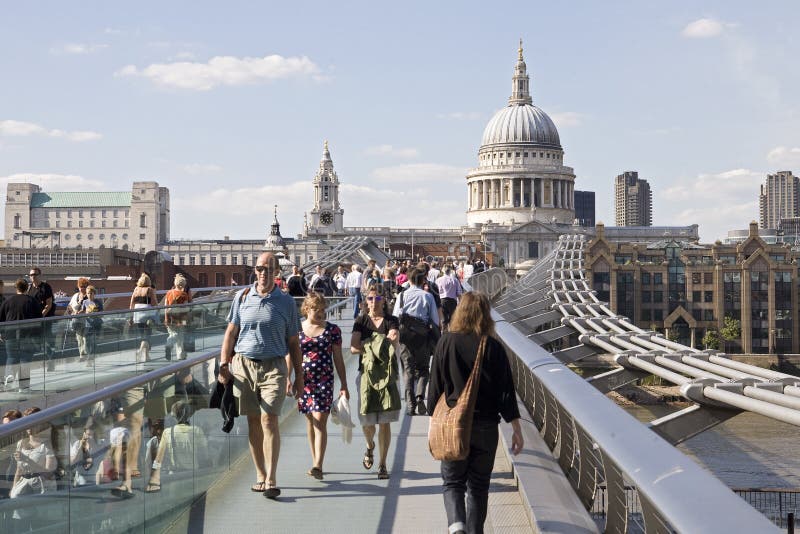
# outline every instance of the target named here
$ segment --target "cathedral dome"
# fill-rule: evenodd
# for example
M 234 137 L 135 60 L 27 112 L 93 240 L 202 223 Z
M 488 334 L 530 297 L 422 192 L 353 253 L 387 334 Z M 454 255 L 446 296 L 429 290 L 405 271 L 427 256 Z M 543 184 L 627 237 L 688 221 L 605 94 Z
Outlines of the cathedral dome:
M 539 147 L 561 149 L 559 135 L 555 125 L 549 116 L 539 108 L 531 104 L 512 104 L 507 107 L 498 111 L 486 126 L 481 143 L 482 147 L 498 144 L 516 144 L 520 143 L 531 144 Z

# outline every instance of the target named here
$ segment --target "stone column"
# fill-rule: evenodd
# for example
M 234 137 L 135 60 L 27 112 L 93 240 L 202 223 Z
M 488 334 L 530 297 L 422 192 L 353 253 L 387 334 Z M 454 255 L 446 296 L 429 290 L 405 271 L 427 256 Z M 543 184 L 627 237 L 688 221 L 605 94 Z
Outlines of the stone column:
M 692 348 L 696 348 L 696 327 L 691 327 L 690 331 L 691 333 L 691 338 L 690 345 Z
M 477 209 L 482 209 L 483 207 L 482 196 L 482 181 L 480 180 L 475 183 L 476 189 L 477 199 Z
M 561 208 L 561 194 L 561 180 L 554 180 L 554 207 Z

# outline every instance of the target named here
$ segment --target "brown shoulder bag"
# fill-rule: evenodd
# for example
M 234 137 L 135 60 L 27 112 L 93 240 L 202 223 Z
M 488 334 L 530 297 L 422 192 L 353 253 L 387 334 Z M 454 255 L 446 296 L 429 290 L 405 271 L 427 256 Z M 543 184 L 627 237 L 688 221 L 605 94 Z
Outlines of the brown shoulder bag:
M 474 412 L 480 380 L 480 373 L 485 350 L 487 336 L 482 336 L 479 346 L 474 366 L 462 392 L 455 406 L 451 408 L 447 405 L 446 393 L 442 394 L 437 403 L 430 421 L 428 441 L 430 451 L 434 459 L 439 460 L 451 461 L 464 460 L 468 455 L 470 450 L 471 432 Z

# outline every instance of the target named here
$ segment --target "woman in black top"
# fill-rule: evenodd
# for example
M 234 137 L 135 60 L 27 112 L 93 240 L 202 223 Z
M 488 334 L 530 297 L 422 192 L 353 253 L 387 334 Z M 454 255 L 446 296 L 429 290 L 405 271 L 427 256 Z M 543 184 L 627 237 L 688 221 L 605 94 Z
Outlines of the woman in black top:
M 396 349 L 399 341 L 399 322 L 397 318 L 388 314 L 388 308 L 385 295 L 381 294 L 382 285 L 370 285 L 365 296 L 367 311 L 359 315 L 354 322 L 351 338 L 351 353 L 363 355 L 364 349 L 364 343 L 370 341 L 375 334 L 384 335 Z M 371 469 L 374 463 L 373 452 L 375 448 L 374 438 L 378 424 L 379 460 L 378 479 L 389 479 L 386 463 L 391 437 L 390 423 L 399 420 L 399 405 L 397 410 L 373 411 L 365 414 L 361 414 L 363 400 L 361 396 L 361 383 L 364 366 L 360 356 L 359 361 L 358 374 L 356 380 L 356 388 L 359 393 L 358 411 L 367 446 L 362 463 L 365 469 Z M 391 375 L 395 378 L 386 386 L 396 388 L 397 364 L 394 358 Z
M 513 431 L 511 452 L 516 456 L 523 447 L 516 396 L 511 370 L 504 347 L 494 336 L 494 323 L 490 316 L 491 309 L 488 297 L 481 293 L 471 292 L 463 295 L 450 322 L 449 331 L 442 336 L 434 353 L 428 396 L 428 412 L 432 414 L 440 397 L 445 394 L 448 405 L 453 407 L 465 386 L 475 362 L 481 337 L 487 336 L 473 421 L 469 456 L 463 461 L 442 461 L 443 494 L 450 532 L 482 533 L 488 507 L 488 493 L 498 440 L 498 425 L 501 417 L 512 425 Z

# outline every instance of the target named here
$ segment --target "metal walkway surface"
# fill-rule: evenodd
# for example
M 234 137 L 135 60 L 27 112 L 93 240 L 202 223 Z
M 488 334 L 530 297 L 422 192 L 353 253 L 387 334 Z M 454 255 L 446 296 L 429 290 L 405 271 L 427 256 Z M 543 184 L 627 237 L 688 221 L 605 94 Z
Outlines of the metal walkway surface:
M 229 532 L 360 533 L 446 533 L 447 525 L 443 502 L 439 463 L 431 458 L 427 444 L 428 417 L 402 415 L 399 421 L 392 424 L 392 439 L 387 464 L 391 476 L 389 480 L 377 480 L 377 452 L 375 466 L 367 472 L 361 463 L 366 445 L 360 427 L 355 427 L 351 444 L 343 443 L 341 428 L 329 421 L 329 435 L 324 467 L 324 480 L 318 481 L 305 474 L 311 465 L 305 418 L 297 412 L 295 402 L 287 400 L 281 426 L 281 452 L 276 479 L 283 492 L 277 501 L 271 501 L 249 490 L 255 480 L 254 469 L 249 454 L 245 454 L 191 509 L 179 517 L 168 531 L 172 533 L 196 532 L 217 533 Z M 533 532 L 501 439 L 497 454 L 490 492 L 490 508 L 485 532 L 509 534 Z M 345 354 L 348 380 L 352 396 L 358 360 Z M 333 321 L 343 329 L 344 347 L 349 347 L 350 320 Z M 237 422 L 244 441 L 246 437 L 246 422 L 240 418 Z M 355 411 L 355 400 L 351 396 L 351 408 Z

